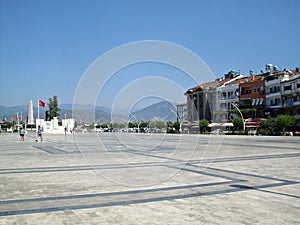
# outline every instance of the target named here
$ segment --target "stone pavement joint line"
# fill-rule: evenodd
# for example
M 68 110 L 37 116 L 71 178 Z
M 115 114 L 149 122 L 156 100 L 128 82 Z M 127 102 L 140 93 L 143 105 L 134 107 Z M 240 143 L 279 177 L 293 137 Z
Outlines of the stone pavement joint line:
M 300 148 L 300 137 L 268 137 L 224 136 L 222 140 L 218 139 L 214 142 L 204 135 L 181 135 L 165 135 L 162 142 L 159 135 L 110 134 L 102 133 L 100 134 L 78 134 L 74 136 L 52 135 L 44 136 L 44 143 L 36 143 L 28 138 L 23 142 L 18 142 L 18 136 L 13 134 L 0 134 L 0 224 L 31 223 L 33 218 L 43 220 L 48 217 L 51 225 L 60 221 L 62 225 L 67 219 L 71 225 L 84 218 L 84 224 L 218 224 L 227 223 L 231 224 L 252 223 L 275 224 L 300 224 L 300 217 L 298 211 L 300 207 Z M 210 142 L 213 146 L 209 149 L 205 148 Z M 49 219 L 56 214 L 56 221 Z M 213 152 L 218 148 L 220 152 Z

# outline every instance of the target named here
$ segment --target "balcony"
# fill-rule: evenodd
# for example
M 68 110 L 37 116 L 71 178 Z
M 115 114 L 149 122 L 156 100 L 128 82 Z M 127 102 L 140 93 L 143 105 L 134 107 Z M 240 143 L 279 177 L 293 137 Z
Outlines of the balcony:
M 290 95 L 295 91 L 291 90 L 284 90 L 283 93 L 283 95 Z
M 294 101 L 294 106 L 296 106 L 300 105 L 300 101 L 296 101 L 295 103 Z
M 282 107 L 281 103 L 280 105 L 272 105 L 266 107 L 268 108 L 274 109 L 277 108 L 282 108 Z
M 275 79 L 273 80 L 267 81 L 265 84 L 266 87 L 276 84 L 280 84 L 280 79 Z
M 233 96 L 235 97 L 219 97 L 218 96 L 217 101 L 238 101 L 239 100 L 238 96 Z
M 266 93 L 266 98 L 270 98 L 274 97 L 281 96 L 281 94 L 279 90 L 278 92 L 274 92 L 270 93 L 272 92 Z

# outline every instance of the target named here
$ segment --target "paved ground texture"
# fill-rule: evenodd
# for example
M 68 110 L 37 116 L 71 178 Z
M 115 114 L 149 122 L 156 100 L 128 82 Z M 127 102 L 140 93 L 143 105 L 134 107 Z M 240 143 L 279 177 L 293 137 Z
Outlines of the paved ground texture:
M 228 136 L 142 134 L 121 134 L 113 133 L 62 135 L 44 135 L 44 142 L 35 142 L 34 135 L 29 133 L 25 137 L 25 141 L 21 142 L 17 134 L 0 134 L 0 224 L 161 224 L 300 224 L 300 137 Z

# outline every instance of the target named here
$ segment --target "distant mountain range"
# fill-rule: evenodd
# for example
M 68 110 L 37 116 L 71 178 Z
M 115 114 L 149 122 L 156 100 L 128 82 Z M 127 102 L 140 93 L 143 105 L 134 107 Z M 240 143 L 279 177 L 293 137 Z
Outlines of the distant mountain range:
M 168 121 L 176 121 L 177 117 L 176 110 L 176 105 L 166 101 L 162 101 L 158 103 L 157 103 L 136 111 L 132 113 L 138 121 L 149 121 L 153 120 Z
M 130 120 L 134 121 L 148 121 L 153 120 L 176 121 L 176 105 L 166 101 L 161 101 L 161 102 L 153 104 L 144 108 L 130 113 L 135 118 Z M 112 120 L 110 118 L 119 118 L 120 121 L 115 122 L 128 121 L 128 115 L 111 115 L 111 109 L 106 107 L 98 106 L 95 107 L 91 105 L 76 105 L 76 109 L 75 118 L 76 121 L 82 121 L 86 123 L 90 123 L 94 122 L 94 118 L 97 123 L 106 123 Z M 8 121 L 12 121 L 12 118 L 17 117 L 17 112 L 20 119 L 22 115 L 22 117 L 25 122 L 27 119 L 28 109 L 28 105 L 22 105 L 18 106 L 9 106 L 11 107 L 0 106 L 0 120 L 4 119 Z M 73 117 L 73 104 L 62 104 L 58 106 L 61 108 L 60 114 L 60 118 L 69 118 Z M 40 107 L 40 118 L 45 118 L 45 112 L 49 108 L 47 107 Z M 34 118 L 38 118 L 37 111 L 37 107 L 34 107 Z

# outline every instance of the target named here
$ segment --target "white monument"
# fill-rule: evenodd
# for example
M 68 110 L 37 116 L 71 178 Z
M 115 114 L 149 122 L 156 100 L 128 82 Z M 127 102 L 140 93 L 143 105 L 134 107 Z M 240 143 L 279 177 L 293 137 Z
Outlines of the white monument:
M 65 127 L 67 132 L 73 131 L 75 124 L 75 120 L 73 119 L 66 119 L 62 120 L 62 126 L 59 126 L 57 117 L 55 117 L 50 121 L 46 121 L 43 119 L 36 119 L 36 126 L 37 130 L 39 125 L 42 128 L 43 132 L 44 133 L 60 134 L 64 134 L 65 132 Z
M 28 116 L 28 120 L 27 124 L 30 125 L 34 125 L 33 110 L 33 103 L 31 99 L 29 103 Z
M 54 118 L 50 120 L 52 121 L 46 121 L 43 119 L 38 118 L 35 120 L 36 128 L 36 132 L 38 128 L 39 125 L 42 129 L 42 133 L 64 134 L 66 130 L 66 132 L 69 133 L 73 132 L 75 125 L 75 120 L 70 118 L 71 119 L 63 119 L 62 122 L 62 126 L 59 126 L 57 117 L 52 117 Z M 29 103 L 28 118 L 28 125 L 34 125 L 33 108 L 33 103 L 31 99 Z

